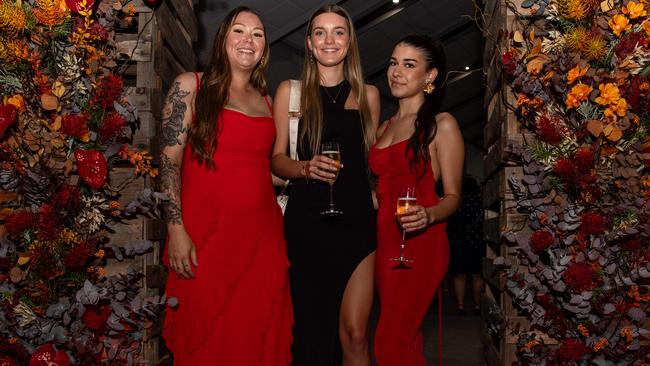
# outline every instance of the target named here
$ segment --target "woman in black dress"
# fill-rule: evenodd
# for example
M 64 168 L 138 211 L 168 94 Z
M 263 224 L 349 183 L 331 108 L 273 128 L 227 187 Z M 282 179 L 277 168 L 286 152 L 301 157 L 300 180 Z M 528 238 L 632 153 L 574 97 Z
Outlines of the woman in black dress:
M 306 37 L 306 51 L 301 84 L 301 116 L 298 138 L 298 161 L 288 157 L 289 136 L 288 109 L 290 89 L 290 81 L 281 82 L 275 95 L 274 110 L 277 132 L 277 136 L 271 163 L 274 174 L 291 180 L 293 184 L 285 214 L 285 233 L 291 266 L 290 281 L 294 312 L 293 365 L 319 366 L 324 365 L 370 365 L 368 346 L 368 320 L 373 298 L 374 252 L 376 246 L 375 219 L 367 168 L 367 152 L 374 136 L 379 116 L 379 95 L 377 89 L 363 83 L 357 40 L 351 19 L 345 10 L 335 5 L 325 5 L 315 12 L 310 20 Z M 336 217 L 324 216 L 320 213 L 329 207 L 329 180 L 335 178 L 336 162 L 320 154 L 323 142 L 337 142 L 340 148 L 342 168 L 333 186 L 336 208 L 343 213 Z

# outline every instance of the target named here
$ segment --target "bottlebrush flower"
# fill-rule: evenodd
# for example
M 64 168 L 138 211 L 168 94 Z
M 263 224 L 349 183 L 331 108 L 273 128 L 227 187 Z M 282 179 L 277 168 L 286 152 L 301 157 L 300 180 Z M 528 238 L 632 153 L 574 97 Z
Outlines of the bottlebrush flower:
M 642 3 L 637 3 L 633 1 L 629 1 L 626 5 L 622 7 L 622 10 L 624 14 L 628 15 L 630 19 L 634 19 L 640 17 L 646 17 L 647 13 Z
M 565 102 L 568 108 L 575 108 L 579 107 L 582 101 L 586 100 L 593 89 L 592 87 L 581 83 L 579 83 L 573 87 L 566 98 Z
M 20 32 L 24 30 L 26 26 L 26 16 L 21 4 L 20 2 L 6 0 L 0 3 L 0 32 L 8 39 L 16 38 Z
M 582 52 L 584 46 L 587 42 L 590 36 L 589 31 L 582 27 L 577 27 L 568 31 L 565 36 L 565 40 L 567 44 L 573 50 L 577 52 Z
M 52 195 L 50 203 L 58 210 L 64 209 L 71 210 L 75 210 L 81 207 L 81 197 L 79 189 L 75 186 L 70 185 L 62 185 L 60 189 Z
M 61 133 L 69 137 L 73 137 L 79 139 L 84 139 L 88 137 L 89 130 L 87 125 L 89 118 L 87 114 L 67 114 L 62 117 Z
M 65 260 L 65 267 L 70 271 L 79 271 L 83 269 L 89 258 L 93 256 L 95 249 L 93 243 L 86 241 L 82 241 L 82 242 L 75 244 L 70 250 Z
M 559 0 L 558 3 L 561 16 L 567 19 L 574 20 L 581 20 L 588 16 L 591 12 L 593 10 L 593 6 L 587 1 L 579 0 Z
M 120 136 L 124 127 L 126 127 L 126 120 L 121 115 L 116 112 L 109 112 L 104 118 L 101 128 L 99 133 L 101 141 L 108 141 L 116 137 Z
M 620 36 L 624 32 L 630 29 L 632 25 L 629 24 L 629 20 L 626 16 L 621 14 L 617 14 L 612 17 L 608 22 L 608 24 L 616 36 Z
M 581 225 L 580 223 L 579 231 L 585 235 L 594 235 L 603 234 L 606 230 L 604 217 L 598 213 L 594 212 L 587 212 L 581 215 Z
M 108 108 L 112 106 L 114 101 L 116 101 L 121 95 L 123 91 L 123 82 L 122 78 L 116 75 L 111 74 L 102 80 L 97 90 L 97 94 L 95 96 L 95 101 L 100 103 L 104 108 Z
M 24 210 L 12 212 L 5 220 L 4 225 L 9 235 L 13 236 L 21 234 L 25 230 L 33 228 L 34 224 L 34 216 L 31 212 Z
M 563 340 L 558 349 L 557 354 L 558 358 L 564 361 L 569 362 L 575 362 L 580 361 L 583 357 L 589 353 L 589 349 L 582 341 L 572 338 L 568 338 Z
M 556 162 L 555 168 L 555 172 L 562 177 L 565 182 L 570 182 L 574 181 L 577 171 L 575 166 L 571 160 L 566 158 L 559 158 Z
M 566 134 L 567 130 L 559 116 L 553 115 L 543 114 L 537 119 L 536 132 L 537 136 L 543 141 L 550 144 L 554 145 L 560 143 L 563 139 Z
M 58 214 L 57 210 L 52 206 L 48 204 L 44 204 L 41 208 L 37 216 L 38 218 L 38 235 L 39 239 L 44 240 L 50 240 L 55 238 L 57 234 L 58 230 L 59 223 Z
M 588 147 L 580 147 L 576 152 L 574 158 L 575 165 L 577 169 L 577 171 L 584 174 L 589 172 L 593 169 L 595 164 L 594 157 L 594 152 Z
M 595 274 L 592 268 L 585 262 L 578 263 L 573 263 L 569 265 L 567 269 L 563 272 L 562 277 L 563 280 L 569 289 L 576 293 L 592 290 L 596 285 Z
M 603 37 L 599 35 L 591 35 L 588 39 L 582 50 L 582 55 L 590 60 L 597 60 L 601 58 L 606 54 L 607 50 L 607 45 Z
M 545 230 L 537 230 L 531 235 L 530 242 L 531 249 L 536 253 L 539 253 L 547 249 L 552 245 L 554 240 L 553 235 L 549 231 Z

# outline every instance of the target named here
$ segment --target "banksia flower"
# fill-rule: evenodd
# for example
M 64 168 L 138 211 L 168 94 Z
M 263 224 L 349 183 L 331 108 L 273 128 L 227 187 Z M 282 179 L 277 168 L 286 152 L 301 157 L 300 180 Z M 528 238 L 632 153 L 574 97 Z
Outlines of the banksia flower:
M 567 44 L 573 51 L 581 53 L 585 45 L 590 38 L 590 34 L 588 30 L 582 27 L 576 27 L 571 30 L 566 34 L 565 39 Z
M 41 24 L 51 27 L 62 23 L 65 19 L 66 15 L 64 10 L 61 6 L 61 0 L 36 0 L 35 5 L 37 7 L 33 10 L 33 14 Z
M 558 0 L 560 15 L 563 17 L 570 20 L 578 21 L 583 19 L 590 15 L 594 8 L 593 4 L 589 1 L 577 0 Z
M 592 35 L 584 46 L 582 52 L 583 56 L 590 60 L 597 60 L 601 58 L 605 55 L 607 51 L 607 47 L 605 41 L 602 36 L 598 35 Z
M 22 7 L 18 4 L 11 0 L 5 0 L 0 5 L 0 31 L 8 38 L 16 38 L 20 32 L 24 30 L 26 26 L 26 16 Z

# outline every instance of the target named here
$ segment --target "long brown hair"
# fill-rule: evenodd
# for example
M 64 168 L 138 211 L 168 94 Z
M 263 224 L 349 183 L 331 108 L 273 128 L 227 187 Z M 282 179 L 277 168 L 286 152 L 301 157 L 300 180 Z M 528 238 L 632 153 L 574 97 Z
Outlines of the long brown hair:
M 260 18 L 259 14 L 249 7 L 239 6 L 227 14 L 220 26 L 214 40 L 211 59 L 200 83 L 200 87 L 196 94 L 195 107 L 195 122 L 189 127 L 188 138 L 193 157 L 200 163 L 204 163 L 211 168 L 215 167 L 212 156 L 217 147 L 217 139 L 219 131 L 217 131 L 217 120 L 227 102 L 231 80 L 231 68 L 226 51 L 226 39 L 232 25 L 239 14 L 245 12 L 251 13 Z M 270 51 L 265 27 L 264 30 L 265 45 L 262 57 L 253 70 L 250 81 L 253 87 L 263 95 L 267 94 L 267 85 L 264 73 L 265 73 L 268 63 Z
M 333 4 L 327 4 L 318 9 L 310 18 L 305 39 L 305 57 L 303 63 L 301 101 L 303 127 L 300 136 L 301 141 L 307 140 L 313 154 L 319 151 L 322 129 L 323 109 L 319 87 L 320 83 L 320 78 L 317 65 L 313 61 L 307 42 L 312 32 L 313 20 L 318 16 L 325 13 L 334 13 L 346 19 L 350 37 L 349 46 L 344 65 L 344 77 L 350 83 L 353 94 L 359 107 L 365 146 L 367 151 L 372 143 L 373 137 L 370 132 L 372 123 L 370 109 L 367 99 L 360 59 L 357 36 L 350 15 L 340 6 Z
M 435 88 L 432 93 L 423 93 L 425 98 L 423 103 L 418 110 L 415 122 L 415 129 L 407 144 L 407 157 L 411 151 L 410 167 L 414 171 L 419 170 L 420 177 L 425 174 L 427 165 L 430 161 L 430 157 L 428 147 L 435 137 L 437 132 L 436 116 L 440 111 L 444 97 L 446 76 L 446 59 L 444 49 L 441 42 L 433 39 L 425 35 L 407 35 L 396 44 L 404 44 L 415 48 L 421 52 L 424 57 L 427 71 L 437 68 L 437 75 L 434 81 Z

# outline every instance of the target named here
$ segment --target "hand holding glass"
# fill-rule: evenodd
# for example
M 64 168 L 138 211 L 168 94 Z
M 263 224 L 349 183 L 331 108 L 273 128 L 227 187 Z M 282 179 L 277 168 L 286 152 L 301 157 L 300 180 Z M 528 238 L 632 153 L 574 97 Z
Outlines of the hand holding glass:
M 401 190 L 397 200 L 397 207 L 396 214 L 398 218 L 398 224 L 399 222 L 399 217 L 407 213 L 407 210 L 411 207 L 417 204 L 417 200 L 414 186 L 406 186 Z M 402 226 L 402 239 L 400 247 L 400 256 L 396 258 L 392 258 L 389 260 L 399 262 L 397 266 L 399 268 L 408 268 L 407 263 L 413 263 L 413 259 L 407 258 L 404 253 L 406 245 L 406 231 Z
M 341 162 L 341 158 L 340 153 L 339 144 L 335 142 L 324 142 L 321 147 L 321 154 L 335 161 L 336 172 L 332 172 L 336 175 L 328 180 L 329 186 L 329 208 L 326 210 L 321 212 L 321 215 L 331 217 L 335 217 L 339 216 L 343 214 L 343 212 L 336 209 L 334 204 L 333 193 L 333 186 L 338 176 L 340 170 Z

